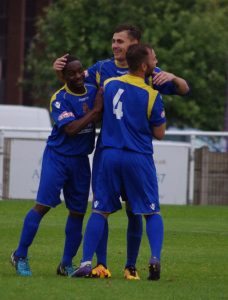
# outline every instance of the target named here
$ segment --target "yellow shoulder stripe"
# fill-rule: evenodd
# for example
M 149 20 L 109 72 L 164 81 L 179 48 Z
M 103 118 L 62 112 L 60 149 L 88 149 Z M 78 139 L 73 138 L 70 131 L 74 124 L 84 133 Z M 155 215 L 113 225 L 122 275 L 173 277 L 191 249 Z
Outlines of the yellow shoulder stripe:
M 158 91 L 153 90 L 151 87 L 148 87 L 149 97 L 148 105 L 147 110 L 147 115 L 148 119 L 150 118 L 152 109 L 153 106 L 156 98 L 158 94 Z
M 99 87 L 100 84 L 100 76 L 99 72 L 96 72 L 96 82 Z
M 56 96 L 61 90 L 65 88 L 65 84 L 64 86 L 55 92 L 52 96 L 50 101 L 50 105 L 49 109 L 50 107 L 50 113 L 52 110 L 52 102 L 56 100 Z
M 119 77 L 115 77 L 107 79 L 104 83 L 104 86 L 111 81 L 116 80 L 133 85 L 138 87 L 147 91 L 149 95 L 149 98 L 147 110 L 147 116 L 149 120 L 151 113 L 151 111 L 158 93 L 158 91 L 154 90 L 152 87 L 145 83 L 145 81 L 143 78 L 129 74 L 127 74 Z

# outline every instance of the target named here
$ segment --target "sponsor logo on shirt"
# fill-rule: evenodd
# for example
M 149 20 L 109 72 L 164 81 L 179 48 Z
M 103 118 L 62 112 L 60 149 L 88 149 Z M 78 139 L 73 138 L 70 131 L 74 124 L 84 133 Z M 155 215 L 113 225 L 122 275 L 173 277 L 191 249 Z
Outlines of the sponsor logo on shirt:
M 85 101 L 89 99 L 89 97 L 85 97 L 83 98 L 79 98 L 78 101 L 81 102 Z
M 77 133 L 79 134 L 83 134 L 93 132 L 93 128 L 88 128 L 84 129 Z
M 127 69 L 126 71 L 123 71 L 117 70 L 117 73 L 123 75 L 124 75 L 128 73 Z
M 69 112 L 65 111 L 61 113 L 58 118 L 58 121 L 60 121 L 67 118 L 71 117 L 75 117 L 73 113 L 71 112 Z

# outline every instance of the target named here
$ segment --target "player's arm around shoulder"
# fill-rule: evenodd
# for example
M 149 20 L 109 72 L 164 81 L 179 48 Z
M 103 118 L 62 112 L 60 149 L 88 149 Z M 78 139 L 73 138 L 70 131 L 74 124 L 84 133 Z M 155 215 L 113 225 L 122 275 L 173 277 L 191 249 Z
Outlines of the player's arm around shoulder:
M 159 72 L 154 72 L 153 83 L 154 84 L 158 86 L 161 86 L 168 82 L 173 82 L 176 88 L 176 93 L 179 95 L 184 95 L 188 94 L 190 89 L 188 84 L 186 80 L 180 77 L 179 77 L 172 73 L 160 70 Z

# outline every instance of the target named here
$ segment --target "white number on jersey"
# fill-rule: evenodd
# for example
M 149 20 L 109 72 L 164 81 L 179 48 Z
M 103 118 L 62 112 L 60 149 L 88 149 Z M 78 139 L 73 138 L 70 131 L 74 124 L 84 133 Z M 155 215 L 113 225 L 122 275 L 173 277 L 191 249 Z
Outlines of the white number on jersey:
M 122 94 L 125 91 L 122 89 L 118 89 L 117 93 L 116 94 L 113 99 L 113 112 L 115 116 L 116 114 L 116 118 L 120 120 L 123 116 L 122 105 L 122 101 L 121 103 L 120 98 Z

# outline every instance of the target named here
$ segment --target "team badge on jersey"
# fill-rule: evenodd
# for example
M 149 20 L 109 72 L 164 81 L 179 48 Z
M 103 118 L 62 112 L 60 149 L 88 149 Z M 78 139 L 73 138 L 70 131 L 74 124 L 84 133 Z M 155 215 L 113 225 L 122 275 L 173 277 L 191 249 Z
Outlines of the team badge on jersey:
M 99 203 L 99 201 L 94 201 L 94 204 L 93 205 L 95 209 L 98 205 Z
M 153 202 L 150 206 L 151 209 L 154 210 L 155 210 L 155 204 Z
M 60 102 L 56 101 L 54 104 L 57 109 L 59 109 L 61 105 Z

